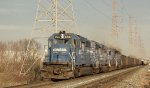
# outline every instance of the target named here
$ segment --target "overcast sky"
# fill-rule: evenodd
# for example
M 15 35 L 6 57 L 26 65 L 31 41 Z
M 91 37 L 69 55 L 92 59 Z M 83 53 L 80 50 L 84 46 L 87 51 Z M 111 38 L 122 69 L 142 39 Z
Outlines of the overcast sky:
M 91 39 L 102 42 L 107 42 L 106 37 L 110 34 L 108 33 L 111 29 L 111 25 L 112 21 L 111 19 L 112 13 L 112 0 L 74 0 L 74 10 L 76 19 L 77 27 L 78 25 L 79 34 L 80 34 Z M 37 0 L 0 0 L 0 40 L 4 41 L 11 40 L 16 40 L 20 39 L 27 38 L 30 36 L 32 28 L 34 21 L 37 5 Z M 127 14 L 130 15 L 136 19 L 137 27 L 138 30 L 144 43 L 144 45 L 148 54 L 150 53 L 150 46 L 149 48 L 150 42 L 150 34 L 149 36 L 150 30 L 150 9 L 149 11 L 150 5 L 150 0 L 118 0 L 118 4 L 119 10 L 118 8 L 119 22 L 120 28 L 123 33 L 122 34 L 121 40 L 126 40 L 126 41 L 122 41 L 123 43 L 122 45 L 127 42 L 127 35 L 126 34 L 128 29 L 127 28 L 128 21 Z

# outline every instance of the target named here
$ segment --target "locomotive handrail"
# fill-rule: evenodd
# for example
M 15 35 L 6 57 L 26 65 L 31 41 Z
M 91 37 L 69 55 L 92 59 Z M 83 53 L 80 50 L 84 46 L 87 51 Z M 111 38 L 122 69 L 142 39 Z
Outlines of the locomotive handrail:
M 72 60 L 72 70 L 74 70 L 74 62 L 75 58 L 69 53 L 70 56 Z

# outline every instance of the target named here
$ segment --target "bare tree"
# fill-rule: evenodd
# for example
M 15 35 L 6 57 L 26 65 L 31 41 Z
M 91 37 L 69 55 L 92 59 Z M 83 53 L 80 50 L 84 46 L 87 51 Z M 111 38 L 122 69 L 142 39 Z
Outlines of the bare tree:
M 40 44 L 34 40 L 30 40 L 30 44 L 29 45 L 29 41 L 28 39 L 25 39 L 17 41 L 13 42 L 15 41 L 4 42 L 0 41 L 0 73 L 4 73 L 4 75 L 0 75 L 0 77 L 2 77 L 5 81 L 3 82 L 8 83 L 8 80 L 18 81 L 22 80 L 21 78 L 23 78 L 24 82 L 26 80 L 31 80 L 28 78 L 32 78 L 35 73 L 35 69 L 39 69 L 40 62 L 38 61 L 40 61 L 40 57 L 38 56 L 38 52 L 40 48 Z M 26 74 L 26 75 L 20 78 L 19 76 L 20 71 L 22 67 L 23 62 L 25 65 L 23 70 L 26 71 L 28 70 L 28 74 Z M 7 75 L 7 77 L 3 76 L 6 75 Z M 9 75 L 9 79 L 8 77 Z

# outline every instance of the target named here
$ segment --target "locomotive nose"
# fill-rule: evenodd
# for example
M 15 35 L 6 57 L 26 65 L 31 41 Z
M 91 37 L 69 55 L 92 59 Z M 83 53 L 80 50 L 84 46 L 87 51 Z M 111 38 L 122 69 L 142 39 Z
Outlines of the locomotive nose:
M 62 45 L 58 44 L 53 46 L 51 56 L 52 54 L 51 59 L 51 63 L 56 64 L 68 64 L 71 60 L 69 55 L 70 51 L 70 48 L 68 44 L 60 44 Z M 56 73 L 57 73 L 57 72 L 56 71 Z

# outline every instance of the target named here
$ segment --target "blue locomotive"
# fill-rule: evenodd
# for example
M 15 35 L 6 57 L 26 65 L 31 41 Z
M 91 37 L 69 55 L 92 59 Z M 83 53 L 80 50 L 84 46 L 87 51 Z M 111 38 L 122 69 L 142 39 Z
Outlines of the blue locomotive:
M 86 75 L 94 74 L 102 72 L 106 72 L 127 67 L 138 65 L 140 65 L 140 60 L 134 58 L 130 58 L 123 55 L 118 51 L 112 48 L 107 47 L 104 45 L 100 44 L 97 42 L 89 40 L 88 39 L 76 34 L 72 33 L 66 33 L 65 31 L 61 31 L 58 33 L 56 33 L 49 37 L 48 42 L 48 55 L 47 55 L 45 60 L 44 60 L 42 69 L 41 70 L 41 75 L 43 78 L 58 79 L 67 79 L 81 76 Z M 130 61 L 130 66 L 129 64 Z

